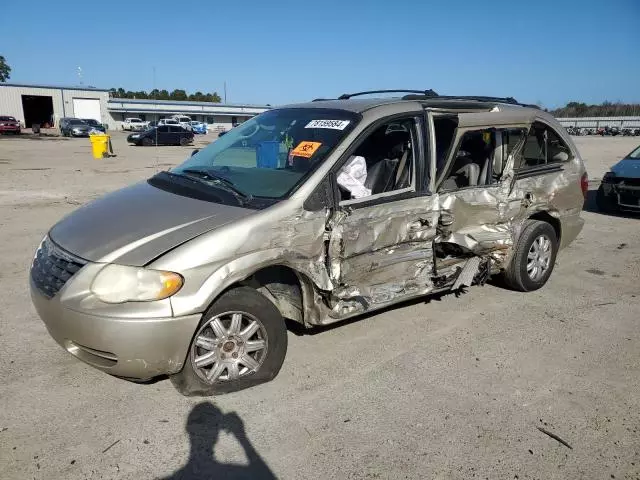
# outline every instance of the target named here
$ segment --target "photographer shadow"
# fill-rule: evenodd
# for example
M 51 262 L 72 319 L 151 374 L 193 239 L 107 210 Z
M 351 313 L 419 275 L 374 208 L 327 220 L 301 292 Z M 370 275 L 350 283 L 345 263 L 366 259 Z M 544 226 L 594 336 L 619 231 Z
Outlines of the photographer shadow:
M 190 454 L 187 464 L 182 468 L 163 480 L 193 480 L 242 479 L 276 479 L 276 477 L 248 440 L 242 420 L 236 413 L 223 414 L 217 407 L 208 402 L 202 402 L 194 407 L 190 413 L 187 421 L 186 428 L 190 441 Z M 234 435 L 243 449 L 248 460 L 248 465 L 222 463 L 215 459 L 214 449 L 219 437 L 220 431 L 225 431 Z

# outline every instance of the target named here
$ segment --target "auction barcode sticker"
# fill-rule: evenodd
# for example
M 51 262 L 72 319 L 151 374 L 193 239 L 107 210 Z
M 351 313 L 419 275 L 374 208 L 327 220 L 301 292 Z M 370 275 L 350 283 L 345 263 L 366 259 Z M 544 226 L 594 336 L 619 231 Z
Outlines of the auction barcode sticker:
M 349 120 L 311 120 L 304 128 L 320 128 L 329 129 L 344 130 L 350 122 Z

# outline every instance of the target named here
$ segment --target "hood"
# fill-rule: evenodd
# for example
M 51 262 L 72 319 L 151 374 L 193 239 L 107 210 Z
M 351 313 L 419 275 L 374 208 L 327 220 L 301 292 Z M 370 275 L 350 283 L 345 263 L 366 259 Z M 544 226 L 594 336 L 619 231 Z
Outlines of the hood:
M 88 125 L 84 124 L 85 125 L 70 125 L 70 127 L 69 128 L 73 130 L 73 129 L 84 130 L 90 130 L 92 127 Z
M 640 159 L 625 158 L 612 167 L 611 171 L 618 177 L 633 178 L 640 178 Z
M 167 251 L 201 234 L 254 213 L 255 210 L 198 200 L 163 191 L 144 182 L 111 193 L 86 205 L 71 213 L 52 228 L 49 234 L 52 240 L 64 249 L 77 256 L 93 262 L 111 262 L 136 266 L 143 266 Z

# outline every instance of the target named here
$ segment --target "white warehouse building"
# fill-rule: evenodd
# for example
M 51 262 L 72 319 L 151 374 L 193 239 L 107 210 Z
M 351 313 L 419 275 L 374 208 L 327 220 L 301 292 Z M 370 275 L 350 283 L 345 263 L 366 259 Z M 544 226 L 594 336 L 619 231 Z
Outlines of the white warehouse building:
M 0 115 L 9 115 L 15 117 L 26 129 L 37 123 L 43 128 L 57 128 L 60 118 L 69 117 L 92 119 L 106 125 L 109 130 L 120 129 L 123 119 L 133 117 L 148 121 L 155 121 L 176 114 L 189 116 L 193 120 L 205 122 L 213 129 L 225 129 L 225 130 L 271 108 L 269 105 L 225 104 L 218 103 L 164 100 L 147 100 L 110 98 L 108 90 L 84 86 L 65 86 L 0 83 Z
M 108 102 L 108 109 L 111 118 L 109 122 L 119 126 L 128 117 L 135 117 L 147 121 L 156 121 L 176 114 L 188 116 L 193 120 L 207 123 L 210 128 L 227 130 L 236 125 L 256 115 L 268 110 L 270 106 L 235 104 L 226 104 L 207 102 L 182 101 L 111 98 Z

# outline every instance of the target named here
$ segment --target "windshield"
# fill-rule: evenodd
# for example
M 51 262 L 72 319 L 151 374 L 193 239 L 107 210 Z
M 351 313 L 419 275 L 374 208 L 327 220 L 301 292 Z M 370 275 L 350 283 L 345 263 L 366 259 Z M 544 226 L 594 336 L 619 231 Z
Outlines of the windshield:
M 142 121 L 141 119 L 133 118 L 131 118 L 130 121 L 132 123 L 141 123 Z
M 74 125 L 85 125 L 87 124 L 83 121 L 79 119 L 71 119 L 70 121 L 69 119 L 69 124 Z
M 626 157 L 626 158 L 631 159 L 640 159 L 640 146 L 637 148 Z
M 179 120 L 179 122 L 189 122 L 192 120 L 188 117 L 180 117 Z
M 196 170 L 206 171 L 217 177 L 222 177 L 239 190 L 253 197 L 282 198 L 291 193 L 327 156 L 355 125 L 361 119 L 357 114 L 341 110 L 313 108 L 290 108 L 267 111 L 247 121 L 197 153 L 171 172 L 187 174 Z
M 14 117 L 8 116 L 0 116 L 0 121 L 16 121 Z
M 92 119 L 84 119 L 83 121 L 90 125 L 99 125 L 99 124 L 96 120 Z

